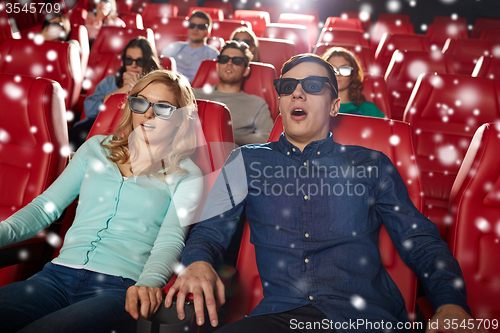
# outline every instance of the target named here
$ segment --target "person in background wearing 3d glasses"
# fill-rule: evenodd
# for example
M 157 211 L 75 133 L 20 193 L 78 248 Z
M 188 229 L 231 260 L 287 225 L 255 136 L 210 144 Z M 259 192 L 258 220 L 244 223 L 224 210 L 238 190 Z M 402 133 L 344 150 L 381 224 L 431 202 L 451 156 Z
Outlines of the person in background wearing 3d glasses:
M 244 79 L 250 74 L 250 68 L 249 64 L 252 59 L 252 54 L 249 50 L 249 46 L 245 43 L 231 40 L 224 45 L 218 58 L 217 69 L 219 80 L 219 86 L 207 87 L 194 89 L 194 94 L 197 99 L 203 99 L 215 101 L 226 104 L 231 113 L 235 143 L 241 146 L 246 144 L 267 142 L 270 133 L 273 126 L 273 121 L 267 103 L 259 96 L 247 94 L 241 90 Z
M 352 327 L 351 322 L 390 323 L 394 332 L 410 332 L 410 328 L 396 324 L 409 322 L 402 295 L 383 265 L 378 246 L 380 228 L 384 225 L 401 257 L 414 271 L 422 283 L 428 298 L 433 304 L 436 314 L 431 320 L 444 328 L 445 320 L 468 321 L 471 317 L 466 301 L 466 291 L 460 266 L 439 234 L 438 228 L 413 206 L 404 182 L 390 159 L 382 153 L 359 146 L 342 145 L 333 141 L 329 121 L 338 114 L 339 104 L 335 69 L 318 55 L 301 54 L 293 57 L 284 64 L 281 77 L 273 82 L 277 91 L 284 131 L 278 141 L 240 147 L 232 152 L 208 196 L 201 220 L 191 231 L 181 257 L 184 268 L 167 294 L 165 306 L 172 307 L 172 296 L 177 296 L 176 308 L 180 319 L 184 317 L 183 301 L 189 293 L 193 293 L 196 322 L 200 325 L 207 321 L 214 327 L 218 325 L 217 307 L 225 303 L 224 285 L 214 269 L 231 242 L 241 215 L 245 214 L 249 226 L 264 297 L 248 316 L 228 324 L 217 331 L 221 333 L 330 332 L 387 332 L 379 325 Z M 341 174 L 334 171 L 349 168 L 362 172 Z M 209 319 L 204 316 L 204 302 L 207 307 Z M 303 323 L 321 323 L 310 328 Z M 469 332 L 487 332 L 483 328 Z
M 70 130 L 69 135 L 70 147 L 73 152 L 84 142 L 96 118 L 103 107 L 105 102 L 111 95 L 119 93 L 128 93 L 139 80 L 144 75 L 151 71 L 159 69 L 161 65 L 156 54 L 156 50 L 151 45 L 147 39 L 143 37 L 137 37 L 129 42 L 124 48 L 122 56 L 122 66 L 116 74 L 108 76 L 101 81 L 96 87 L 93 94 L 87 97 L 84 102 L 84 110 L 86 118 L 79 122 Z
M 378 108 L 374 103 L 366 101 L 365 97 L 362 92 L 363 88 L 363 82 L 364 74 L 358 60 L 352 52 L 342 47 L 332 47 L 321 57 L 330 63 L 336 70 L 339 93 L 339 97 L 341 101 L 339 113 L 353 114 L 384 118 L 385 114 L 381 111 Z
M 212 59 L 216 59 L 219 53 L 219 52 L 215 47 L 206 44 L 206 39 L 210 34 L 212 27 L 212 20 L 208 13 L 201 11 L 194 11 L 189 18 L 188 31 L 188 41 L 181 41 L 172 43 L 163 49 L 161 53 L 164 57 L 172 57 L 176 60 L 177 70 L 188 78 L 190 83 L 192 82 L 200 65 L 203 60 Z

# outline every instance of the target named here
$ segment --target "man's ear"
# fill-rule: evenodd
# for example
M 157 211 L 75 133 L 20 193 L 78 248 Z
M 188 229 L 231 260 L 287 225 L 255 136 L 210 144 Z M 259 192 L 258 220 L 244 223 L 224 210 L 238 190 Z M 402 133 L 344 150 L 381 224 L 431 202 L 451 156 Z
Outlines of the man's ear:
M 243 72 L 243 77 L 246 77 L 250 75 L 250 66 L 248 66 L 247 68 L 246 66 L 244 73 Z
M 336 98 L 335 100 L 332 100 L 331 105 L 330 116 L 335 117 L 339 113 L 340 103 L 340 98 Z

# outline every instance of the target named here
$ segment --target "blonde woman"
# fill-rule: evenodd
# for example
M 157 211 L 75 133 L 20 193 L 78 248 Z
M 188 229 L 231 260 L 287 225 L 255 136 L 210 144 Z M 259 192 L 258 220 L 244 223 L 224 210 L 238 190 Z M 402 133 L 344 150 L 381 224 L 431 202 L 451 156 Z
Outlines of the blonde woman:
M 189 158 L 196 146 L 196 104 L 187 78 L 169 71 L 159 70 L 148 74 L 133 87 L 123 110 L 123 119 L 113 136 L 97 135 L 87 140 L 76 153 L 66 169 L 51 187 L 25 207 L 0 224 L 0 247 L 28 239 L 57 219 L 66 207 L 79 195 L 79 202 L 74 223 L 67 233 L 59 256 L 45 266 L 43 270 L 27 280 L 0 288 L 0 332 L 98 332 L 103 329 L 111 331 L 118 322 L 141 316 L 147 318 L 157 310 L 162 300 L 161 288 L 170 280 L 182 251 L 187 230 L 198 206 L 202 189 L 201 171 Z
M 116 16 L 116 4 L 115 0 L 94 0 L 95 5 L 94 10 L 88 13 L 85 23 L 85 25 L 88 31 L 89 40 L 91 44 L 95 39 L 99 32 L 102 26 L 109 26 L 126 27 L 125 22 Z

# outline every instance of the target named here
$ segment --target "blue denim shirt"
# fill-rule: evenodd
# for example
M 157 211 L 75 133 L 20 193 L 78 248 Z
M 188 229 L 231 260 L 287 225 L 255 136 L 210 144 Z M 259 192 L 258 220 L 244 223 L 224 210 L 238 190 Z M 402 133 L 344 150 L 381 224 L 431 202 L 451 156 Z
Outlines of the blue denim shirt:
M 462 273 L 446 244 L 440 237 L 437 227 L 417 210 L 409 198 L 405 184 L 389 158 L 380 152 L 357 146 L 345 146 L 332 142 L 331 133 L 328 138 L 308 144 L 302 152 L 288 141 L 282 133 L 279 141 L 258 145 L 247 145 L 233 151 L 211 192 L 204 210 L 205 216 L 214 216 L 193 227 L 182 255 L 182 262 L 185 266 L 200 260 L 215 264 L 236 230 L 236 222 L 242 213 L 246 215 L 251 231 L 251 241 L 255 246 L 257 264 L 263 287 L 264 298 L 250 315 L 282 312 L 309 304 L 314 305 L 335 322 L 346 322 L 361 319 L 377 322 L 407 322 L 408 318 L 401 294 L 382 264 L 378 246 L 380 227 L 384 224 L 402 258 L 422 282 L 428 297 L 436 309 L 443 304 L 457 304 L 468 310 Z

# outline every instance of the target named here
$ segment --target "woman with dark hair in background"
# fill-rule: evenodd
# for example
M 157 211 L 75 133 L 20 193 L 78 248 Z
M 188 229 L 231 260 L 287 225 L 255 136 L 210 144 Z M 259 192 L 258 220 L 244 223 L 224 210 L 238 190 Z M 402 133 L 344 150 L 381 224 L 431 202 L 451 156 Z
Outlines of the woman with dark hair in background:
M 342 113 L 384 118 L 385 114 L 381 111 L 378 108 L 374 103 L 366 101 L 365 97 L 362 92 L 364 75 L 363 71 L 358 61 L 352 52 L 342 47 L 332 47 L 321 57 L 330 63 L 336 71 L 336 76 L 338 84 L 338 96 L 341 102 L 339 112 Z
M 94 93 L 86 98 L 84 102 L 84 107 L 86 118 L 78 123 L 70 130 L 69 136 L 70 146 L 74 152 L 85 140 L 98 114 L 103 107 L 104 103 L 111 95 L 119 93 L 128 93 L 139 80 L 141 77 L 149 72 L 160 68 L 159 61 L 155 50 L 146 38 L 142 37 L 137 37 L 129 42 L 124 48 L 122 56 L 122 66 L 119 70 L 116 75 L 110 75 L 103 79 L 96 87 Z

